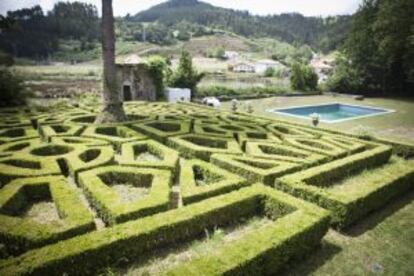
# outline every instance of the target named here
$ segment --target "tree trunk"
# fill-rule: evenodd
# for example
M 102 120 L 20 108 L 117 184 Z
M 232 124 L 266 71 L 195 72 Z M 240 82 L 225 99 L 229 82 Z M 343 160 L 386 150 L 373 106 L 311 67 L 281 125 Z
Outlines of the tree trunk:
M 102 0 L 102 47 L 103 69 L 103 91 L 102 95 L 103 101 L 103 109 L 96 119 L 95 123 L 109 123 L 125 121 L 127 119 L 123 109 L 122 102 L 119 98 L 118 89 L 116 81 L 115 51 L 114 16 L 113 18 L 112 0 Z

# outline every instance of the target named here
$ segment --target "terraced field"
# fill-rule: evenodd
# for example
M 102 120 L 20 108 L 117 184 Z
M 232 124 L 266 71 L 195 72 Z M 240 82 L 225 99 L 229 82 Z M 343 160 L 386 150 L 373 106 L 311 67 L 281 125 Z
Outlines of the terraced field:
M 97 274 L 109 267 L 121 273 L 132 271 L 141 275 L 268 275 L 280 270 L 286 262 L 311 252 L 326 234 L 329 228 L 342 229 L 363 219 L 370 212 L 412 189 L 414 181 L 414 149 L 410 146 L 384 141 L 366 140 L 331 131 L 238 113 L 229 113 L 191 104 L 178 104 L 131 102 L 125 106 L 130 121 L 121 124 L 93 125 L 98 106 L 82 106 L 41 112 L 28 108 L 0 109 L 0 275 L 74 275 Z M 213 241 L 219 234 L 220 242 Z

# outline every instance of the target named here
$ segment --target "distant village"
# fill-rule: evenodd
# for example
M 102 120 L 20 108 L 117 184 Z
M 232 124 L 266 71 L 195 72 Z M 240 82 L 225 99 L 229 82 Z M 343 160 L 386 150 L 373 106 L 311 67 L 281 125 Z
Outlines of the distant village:
M 238 52 L 234 51 L 225 51 L 222 58 L 228 61 L 228 69 L 230 72 L 241 73 L 250 73 L 263 74 L 269 69 L 271 69 L 283 71 L 282 77 L 288 77 L 290 72 L 290 68 L 280 62 L 276 60 L 268 59 L 264 59 L 255 61 L 247 59 L 243 55 Z M 314 54 L 313 58 L 310 62 L 310 66 L 314 69 L 318 76 L 320 82 L 325 82 L 330 74 L 333 70 L 334 66 L 333 60 L 321 56 L 317 54 Z

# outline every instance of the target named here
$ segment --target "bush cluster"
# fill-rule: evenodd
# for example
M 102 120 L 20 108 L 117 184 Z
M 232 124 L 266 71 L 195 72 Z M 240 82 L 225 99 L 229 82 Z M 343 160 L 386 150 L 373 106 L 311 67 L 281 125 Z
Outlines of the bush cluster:
M 24 89 L 23 80 L 7 69 L 0 67 L 0 106 L 13 106 L 20 105 L 24 104 L 26 95 L 25 96 Z

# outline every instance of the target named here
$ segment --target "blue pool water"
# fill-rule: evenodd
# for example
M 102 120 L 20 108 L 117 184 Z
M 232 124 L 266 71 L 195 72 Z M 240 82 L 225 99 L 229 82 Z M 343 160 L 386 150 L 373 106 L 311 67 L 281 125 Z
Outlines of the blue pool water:
M 364 117 L 382 114 L 386 113 L 393 112 L 392 110 L 362 106 L 351 105 L 336 103 L 332 104 L 327 104 L 310 106 L 294 107 L 290 108 L 274 109 L 268 111 L 279 114 L 310 119 L 309 115 L 315 113 L 319 114 L 322 122 L 328 122 L 332 123 L 337 122 Z

